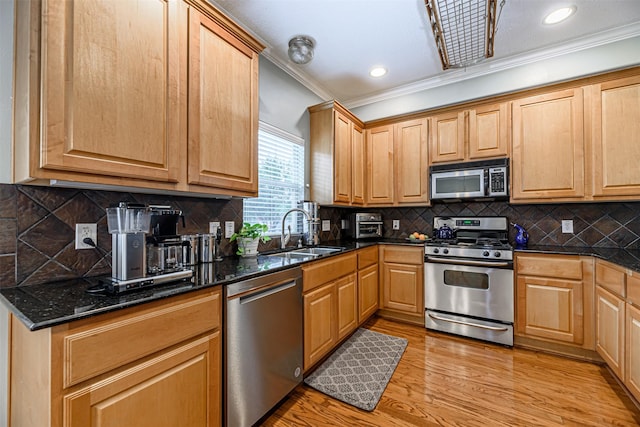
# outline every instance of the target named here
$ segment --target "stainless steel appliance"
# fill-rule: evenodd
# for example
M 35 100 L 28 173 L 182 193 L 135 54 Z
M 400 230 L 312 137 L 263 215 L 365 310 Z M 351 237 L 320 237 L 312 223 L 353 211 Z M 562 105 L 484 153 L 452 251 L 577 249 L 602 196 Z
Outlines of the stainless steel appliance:
M 225 342 L 225 385 L 226 389 L 225 416 L 227 426 L 252 426 L 302 381 L 303 353 L 303 339 L 302 282 L 301 269 L 298 267 L 270 274 L 246 281 L 230 284 L 225 287 L 226 297 Z
M 348 233 L 349 237 L 354 239 L 381 238 L 383 235 L 383 224 L 382 215 L 379 213 L 354 213 L 350 216 Z
M 303 223 L 303 232 L 304 244 L 309 245 L 318 245 L 319 243 L 320 220 L 318 214 L 319 206 L 317 202 L 306 200 L 298 201 L 298 208 L 308 212 L 311 219 Z
M 430 166 L 431 200 L 454 200 L 496 198 L 508 198 L 508 159 L 504 159 Z
M 104 289 L 111 293 L 118 293 L 155 285 L 162 283 L 189 278 L 194 273 L 190 270 L 178 269 L 178 268 L 162 271 L 155 275 L 150 275 L 147 268 L 147 246 L 146 237 L 151 229 L 151 209 L 144 205 L 121 202 L 117 206 L 106 208 L 109 233 L 112 235 L 112 277 L 103 281 Z M 178 256 L 173 251 L 164 258 L 168 263 L 171 256 Z
M 434 217 L 434 239 L 425 243 L 425 322 L 426 328 L 513 346 L 514 302 L 513 250 L 508 241 L 508 221 L 506 217 Z M 451 238 L 440 239 L 435 236 L 448 233 L 439 233 L 439 229 L 452 230 Z

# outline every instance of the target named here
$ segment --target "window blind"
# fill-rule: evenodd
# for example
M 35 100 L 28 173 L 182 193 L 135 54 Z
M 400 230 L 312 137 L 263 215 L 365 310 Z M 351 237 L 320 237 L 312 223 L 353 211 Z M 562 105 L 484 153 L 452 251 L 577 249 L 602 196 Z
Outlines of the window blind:
M 259 197 L 244 200 L 243 217 L 245 222 L 268 224 L 268 235 L 280 235 L 282 216 L 290 209 L 298 206 L 298 202 L 304 199 L 304 140 L 265 123 L 260 122 L 258 137 L 258 163 Z M 304 221 L 301 214 L 293 213 L 287 217 L 287 225 L 290 225 L 293 233 L 301 233 Z

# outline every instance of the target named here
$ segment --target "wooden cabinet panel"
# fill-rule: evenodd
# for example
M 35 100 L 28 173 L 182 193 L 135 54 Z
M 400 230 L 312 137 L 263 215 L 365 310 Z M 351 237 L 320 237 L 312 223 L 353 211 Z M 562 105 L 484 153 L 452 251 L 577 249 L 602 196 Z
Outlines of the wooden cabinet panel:
M 387 245 L 381 245 L 381 257 L 384 262 L 419 265 L 424 265 L 424 251 L 422 247 L 418 246 L 413 247 L 411 246 Z
M 424 286 L 423 275 L 424 266 L 390 263 L 385 261 L 382 268 L 383 284 L 382 307 L 410 313 L 423 314 L 424 310 L 423 291 Z
M 626 296 L 626 278 L 625 269 L 602 260 L 596 260 L 595 271 L 595 276 L 596 284 L 609 291 L 623 298 Z
M 358 271 L 358 323 L 361 324 L 378 310 L 379 304 L 379 283 L 378 266 L 377 263 L 375 265 L 371 265 Z
M 303 292 L 306 292 L 316 287 L 344 276 L 356 272 L 357 268 L 357 256 L 355 252 L 346 254 L 335 256 L 325 260 L 313 262 L 302 267 L 303 275 Z
M 192 426 L 217 426 L 221 424 L 220 405 L 211 405 L 210 402 L 220 402 L 220 374 L 221 370 L 220 353 L 220 332 L 199 339 L 112 376 L 80 389 L 63 397 L 63 411 L 64 427 L 119 427 L 123 426 L 150 427 L 171 427 L 179 425 Z
M 511 198 L 512 202 L 539 201 L 547 199 L 562 200 L 576 200 L 585 197 L 584 172 L 585 156 L 583 118 L 583 95 L 581 87 L 515 100 L 512 104 L 512 189 Z
M 337 339 L 339 340 L 355 330 L 358 325 L 358 307 L 357 274 L 354 273 L 337 281 L 336 286 L 338 310 L 338 335 Z
M 365 203 L 366 192 L 365 188 L 366 178 L 366 156 L 364 132 L 363 129 L 354 123 L 352 129 L 352 146 L 351 173 L 351 203 L 355 205 L 361 205 Z
M 372 246 L 365 248 L 357 250 L 358 268 L 360 270 L 366 267 L 374 265 L 377 266 L 378 264 L 378 245 L 372 245 Z
M 41 178 L 42 170 L 125 177 L 176 183 L 181 172 L 181 156 L 178 70 L 179 52 L 177 32 L 177 1 L 168 0 L 119 2 L 96 0 L 88 2 L 66 2 L 44 1 L 42 5 L 44 15 L 42 32 L 56 37 L 42 37 L 42 66 L 41 141 L 31 141 L 31 175 Z
M 581 281 L 561 280 L 555 280 L 547 278 L 519 276 L 517 278 L 517 329 L 519 333 L 576 344 L 582 344 L 584 331 L 583 322 L 583 285 Z
M 456 112 L 441 114 L 430 118 L 430 131 L 431 135 L 430 142 L 430 157 L 431 163 L 462 161 L 465 157 L 464 145 L 465 145 L 465 111 Z
M 520 275 L 549 277 L 556 278 L 563 278 L 577 280 L 583 279 L 583 271 L 582 262 L 580 258 L 574 256 L 554 255 L 528 255 L 517 254 L 516 259 L 516 272 Z
M 626 308 L 626 338 L 625 347 L 626 351 L 625 356 L 626 365 L 625 370 L 624 383 L 636 399 L 640 399 L 640 309 L 627 303 Z
M 395 125 L 395 137 L 394 148 L 395 172 L 394 176 L 396 183 L 395 201 L 399 204 L 410 203 L 428 203 L 429 199 L 428 172 L 428 122 L 425 118 L 401 123 Z
M 628 272 L 626 278 L 626 292 L 627 302 L 635 305 L 640 307 L 640 275 L 636 272 Z
M 377 204 L 386 205 L 393 204 L 394 198 L 394 194 L 393 190 L 394 184 L 393 155 L 394 146 L 393 127 L 392 125 L 373 128 L 367 130 L 366 135 L 367 169 L 367 204 Z
M 474 109 L 469 110 L 468 117 L 468 133 L 469 159 L 473 160 L 494 157 L 504 157 L 508 155 L 509 139 L 509 129 L 510 125 L 508 113 L 508 103 L 499 103 L 488 105 L 480 106 Z
M 326 354 L 334 345 L 337 340 L 337 317 L 336 313 L 337 301 L 336 287 L 334 283 L 330 283 L 303 295 L 304 316 L 304 368 L 305 370 L 312 366 Z
M 597 285 L 596 290 L 596 350 L 607 363 L 615 374 L 620 378 L 624 378 L 625 367 L 624 360 L 625 330 L 625 301 Z
M 640 169 L 638 165 L 640 158 L 640 145 L 637 141 L 640 137 L 640 75 L 593 85 L 591 89 L 593 95 L 592 106 L 592 133 L 594 180 L 594 196 L 599 199 L 616 199 L 616 196 L 632 196 L 637 199 L 640 195 Z
M 352 178 L 351 174 L 352 168 L 352 122 L 346 117 L 335 110 L 334 115 L 335 136 L 334 137 L 335 144 L 334 161 L 334 202 L 351 203 L 352 190 Z
M 257 161 L 258 91 L 258 54 L 216 22 L 192 7 L 189 11 L 189 48 L 188 146 L 189 152 L 188 183 L 237 191 L 245 195 L 256 196 L 258 191 Z

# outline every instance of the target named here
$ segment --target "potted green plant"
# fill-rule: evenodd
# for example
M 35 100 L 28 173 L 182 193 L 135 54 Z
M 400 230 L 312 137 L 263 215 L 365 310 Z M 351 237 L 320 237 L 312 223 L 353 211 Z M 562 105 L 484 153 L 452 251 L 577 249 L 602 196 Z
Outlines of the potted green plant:
M 265 234 L 269 227 L 265 224 L 257 224 L 244 223 L 240 230 L 231 236 L 230 241 L 237 241 L 238 247 L 236 254 L 246 257 L 256 256 L 258 254 L 257 247 L 259 242 L 266 242 L 272 239 Z

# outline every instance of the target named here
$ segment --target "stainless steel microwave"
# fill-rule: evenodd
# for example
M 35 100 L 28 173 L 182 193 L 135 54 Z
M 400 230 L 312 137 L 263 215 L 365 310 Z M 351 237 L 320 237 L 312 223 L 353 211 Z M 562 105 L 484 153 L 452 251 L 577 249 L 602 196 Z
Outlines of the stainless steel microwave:
M 430 189 L 431 200 L 455 200 L 493 198 L 508 198 L 508 159 L 502 159 L 433 166 L 430 167 Z

